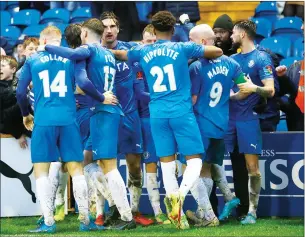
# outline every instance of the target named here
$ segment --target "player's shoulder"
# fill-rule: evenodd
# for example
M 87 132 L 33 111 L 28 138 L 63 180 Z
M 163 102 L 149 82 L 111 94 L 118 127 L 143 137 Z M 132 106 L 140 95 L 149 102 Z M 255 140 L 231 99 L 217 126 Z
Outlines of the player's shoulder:
M 241 55 L 241 53 L 237 53 L 233 54 L 229 57 L 235 59 L 240 57 Z
M 133 42 L 118 41 L 117 46 L 118 49 L 124 50 L 128 50 L 138 45 L 139 45 L 139 43 Z
M 206 65 L 206 62 L 204 58 L 201 58 L 195 61 L 190 64 L 189 69 L 190 72 L 195 71 L 197 72 L 201 70 L 204 65 Z

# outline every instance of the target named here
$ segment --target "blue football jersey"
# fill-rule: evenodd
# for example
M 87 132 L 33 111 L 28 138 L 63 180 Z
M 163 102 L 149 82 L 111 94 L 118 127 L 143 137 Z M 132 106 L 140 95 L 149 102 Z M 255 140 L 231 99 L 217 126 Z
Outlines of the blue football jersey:
M 23 84 L 26 80 L 28 85 L 31 79 L 33 83 L 34 102 L 35 100 L 34 107 L 35 115 L 34 120 L 35 124 L 42 126 L 62 126 L 71 124 L 75 122 L 76 110 L 74 92 L 75 88 L 74 69 L 74 63 L 68 59 L 46 52 L 40 52 L 35 54 L 28 59 L 27 60 L 22 68 L 22 71 L 19 79 L 19 83 Z
M 189 70 L 192 83 L 192 95 L 197 95 L 197 101 L 194 107 L 194 112 L 200 115 L 215 125 L 218 129 L 215 129 L 215 133 L 219 130 L 226 131 L 228 126 L 229 116 L 229 108 L 230 90 L 232 87 L 232 82 L 236 81 L 239 78 L 244 76 L 241 69 L 237 62 L 225 55 L 213 60 L 204 59 L 204 58 L 198 60 L 191 64 Z M 219 134 L 210 134 L 211 137 L 218 137 Z
M 150 117 L 149 108 L 149 103 L 143 100 L 138 100 L 138 110 L 140 118 L 148 118 Z M 149 90 L 146 78 L 145 77 L 145 73 L 144 75 L 143 71 L 138 71 L 136 77 L 136 79 L 134 83 L 137 84 L 143 83 L 144 91 L 149 93 Z
M 133 83 L 136 76 L 134 70 L 133 64 L 131 62 L 127 61 L 121 61 L 117 60 L 116 63 L 116 68 L 115 85 L 117 93 L 117 97 L 122 107 L 122 109 L 125 115 L 126 114 L 132 112 L 137 109 L 137 105 L 133 88 Z M 139 44 L 131 42 L 128 42 L 118 41 L 117 45 L 112 49 L 119 50 L 128 50 L 133 47 Z
M 273 65 L 269 56 L 267 53 L 255 49 L 251 52 L 244 54 L 239 53 L 231 56 L 237 63 L 241 66 L 243 73 L 251 79 L 253 83 L 259 86 L 263 86 L 262 81 L 266 79 L 273 79 Z M 259 102 L 260 96 L 256 93 L 251 93 L 246 99 L 242 100 L 235 101 L 231 100 L 230 103 L 230 119 L 237 120 L 244 120 L 242 121 L 248 120 L 257 119 L 258 117 L 257 113 L 253 111 L 254 106 Z M 236 92 L 239 90 L 236 85 L 233 87 L 233 91 Z
M 180 43 L 171 42 L 168 40 L 158 40 L 155 44 L 149 45 L 140 45 L 133 48 L 128 52 L 129 61 L 134 62 L 139 62 L 145 74 L 147 81 L 151 100 L 149 104 L 150 114 L 152 118 L 173 118 L 180 117 L 189 112 L 192 111 L 191 92 L 191 85 L 188 68 L 188 59 L 203 57 L 204 53 L 204 46 L 190 42 L 184 43 L 180 42 Z
M 88 76 L 98 91 L 102 92 L 107 91 L 112 91 L 114 95 L 117 95 L 116 88 L 114 85 L 116 74 L 116 61 L 113 54 L 108 50 L 103 47 L 99 44 L 90 44 L 82 47 L 88 47 L 90 52 L 90 56 L 87 60 L 87 72 Z M 122 111 L 120 106 L 108 105 L 100 103 L 96 103 L 94 112 L 102 111 L 106 111 L 110 113 L 118 113 L 123 115 Z

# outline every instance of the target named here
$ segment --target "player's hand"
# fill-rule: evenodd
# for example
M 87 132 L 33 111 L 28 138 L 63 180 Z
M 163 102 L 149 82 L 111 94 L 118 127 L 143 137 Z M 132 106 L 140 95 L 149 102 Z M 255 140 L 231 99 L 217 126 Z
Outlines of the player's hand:
M 246 82 L 244 83 L 238 84 L 238 86 L 241 92 L 244 93 L 252 93 L 256 91 L 257 86 L 254 84 L 253 83 L 251 80 L 252 79 L 246 78 Z
M 276 69 L 277 76 L 284 76 L 286 74 L 287 68 L 285 65 L 280 65 L 282 66 L 278 66 Z
M 40 52 L 45 51 L 45 45 L 39 45 L 37 48 L 37 52 Z
M 118 100 L 114 94 L 110 91 L 108 91 L 104 93 L 103 94 L 105 98 L 103 102 L 103 104 L 117 105 L 118 104 Z
M 23 123 L 26 129 L 30 131 L 34 130 L 33 129 L 34 124 L 33 120 L 33 116 L 31 114 L 27 115 L 29 116 L 23 117 Z
M 85 93 L 82 89 L 77 86 L 76 87 L 76 94 L 86 95 L 85 94 Z
M 22 149 L 26 149 L 28 146 L 27 139 L 26 141 L 26 137 L 23 133 L 20 138 L 19 137 L 18 142 L 19 144 Z

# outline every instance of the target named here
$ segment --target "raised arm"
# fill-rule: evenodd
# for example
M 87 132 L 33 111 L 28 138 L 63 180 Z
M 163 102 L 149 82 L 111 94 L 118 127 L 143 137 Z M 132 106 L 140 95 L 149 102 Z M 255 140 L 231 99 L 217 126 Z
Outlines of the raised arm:
M 79 47 L 75 49 L 68 48 L 66 47 L 50 45 L 46 45 L 45 48 L 46 51 L 50 53 L 55 54 L 62 57 L 67 58 L 71 60 L 82 60 L 86 59 L 90 57 L 90 51 L 86 45 Z
M 204 53 L 204 55 L 202 55 L 206 58 L 211 59 L 217 58 L 223 55 L 223 53 L 222 49 L 214 46 L 205 46 Z
M 31 81 L 31 75 L 29 63 L 30 62 L 26 61 L 22 68 L 21 74 L 19 80 L 16 92 L 17 101 L 20 107 L 23 118 L 24 117 L 28 116 L 30 114 L 28 105 L 27 92 L 27 88 L 29 85 Z
M 126 61 L 128 60 L 128 56 L 127 55 L 128 51 L 124 50 L 110 50 L 114 55 L 116 59 L 117 59 L 121 61 Z

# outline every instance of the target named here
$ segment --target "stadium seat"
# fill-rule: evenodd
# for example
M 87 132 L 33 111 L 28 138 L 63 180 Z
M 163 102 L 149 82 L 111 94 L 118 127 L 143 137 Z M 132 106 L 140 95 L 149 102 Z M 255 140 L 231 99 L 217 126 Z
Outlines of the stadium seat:
M 7 6 L 7 1 L 1 1 L 0 4 L 0 10 L 5 10 Z
M 289 39 L 281 37 L 270 37 L 265 39 L 264 39 L 260 42 L 260 46 L 264 48 L 266 48 L 270 50 L 274 53 L 278 54 L 284 58 L 290 57 L 291 53 L 291 42 Z
M 1 27 L 3 27 L 7 26 L 11 24 L 11 14 L 7 11 L 0 11 Z
M 262 39 L 270 37 L 272 30 L 272 23 L 268 20 L 264 18 L 254 18 L 250 19 L 256 24 L 256 35 L 255 40 L 258 45 L 260 43 Z
M 6 10 L 11 10 L 15 8 L 19 7 L 19 1 L 7 1 Z
M 32 26 L 29 26 L 24 29 L 22 33 L 24 35 L 30 37 L 37 37 L 37 39 L 40 35 L 40 32 L 47 26 L 45 25 L 36 25 Z
M 59 23 L 54 22 L 50 22 L 45 25 L 51 25 L 55 26 L 60 29 L 60 30 L 63 36 L 65 30 L 68 25 L 69 24 Z
M 304 37 L 300 38 L 295 41 L 294 40 L 293 47 L 293 51 L 292 55 L 295 57 L 304 57 L 304 38 L 302 38 Z
M 277 18 L 278 13 L 275 1 L 272 2 L 268 1 L 269 2 L 265 1 L 267 2 L 262 2 L 257 6 L 255 10 L 255 14 L 254 17 L 257 18 L 265 18 L 271 21 L 272 22 L 276 21 L 278 17 Z
M 83 22 L 88 19 L 92 17 L 91 10 L 89 7 L 83 7 L 85 8 L 80 8 L 75 10 L 71 15 L 71 18 L 70 23 L 78 23 Z
M 18 12 L 13 16 L 12 25 L 25 26 L 34 25 L 38 25 L 40 20 L 40 17 L 41 15 L 39 11 L 34 9 L 26 9 Z
M 294 63 L 294 62 L 304 59 L 301 57 L 290 57 L 286 58 L 282 60 L 281 59 L 280 65 L 286 65 L 284 66 L 288 67 Z
M 40 24 L 51 22 L 68 23 L 70 18 L 70 13 L 67 9 L 63 8 L 53 8 L 55 9 L 50 9 L 43 13 L 42 17 L 41 18 Z
M 274 29 L 272 33 L 272 36 L 277 36 L 286 37 L 293 41 L 303 36 L 303 33 L 301 29 L 302 24 L 302 20 L 300 18 L 296 17 L 286 17 L 279 20 L 275 23 Z
M 9 44 L 14 45 L 15 45 L 16 42 L 21 34 L 21 32 L 19 28 L 14 26 L 7 26 L 5 27 L 1 27 L 1 36 L 5 37 L 8 40 Z

